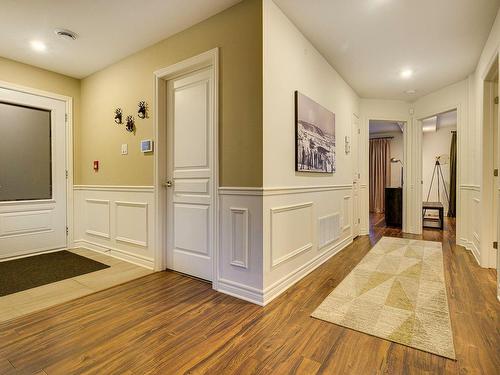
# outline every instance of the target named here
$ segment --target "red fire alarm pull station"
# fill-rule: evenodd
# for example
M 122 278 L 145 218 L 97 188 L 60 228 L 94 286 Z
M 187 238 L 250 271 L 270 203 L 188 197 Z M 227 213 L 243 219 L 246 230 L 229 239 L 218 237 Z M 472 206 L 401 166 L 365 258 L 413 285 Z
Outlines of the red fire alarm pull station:
M 93 168 L 96 173 L 99 169 L 99 162 L 98 160 L 94 160 L 93 163 Z

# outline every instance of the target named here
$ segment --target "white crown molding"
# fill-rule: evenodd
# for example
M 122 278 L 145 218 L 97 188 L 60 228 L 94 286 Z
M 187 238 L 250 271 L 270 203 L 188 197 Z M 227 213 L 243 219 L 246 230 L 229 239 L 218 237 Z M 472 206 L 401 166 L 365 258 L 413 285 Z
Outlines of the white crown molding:
M 77 190 L 96 191 L 111 191 L 115 192 L 117 191 L 122 192 L 120 191 L 133 192 L 154 192 L 154 186 L 137 186 L 115 185 L 74 185 L 72 190 L 79 191 Z
M 219 187 L 219 195 L 245 195 L 264 196 L 281 195 L 296 194 L 318 192 L 341 190 L 348 190 L 352 189 L 352 184 L 339 184 L 335 185 L 324 185 L 302 186 L 274 187 Z
M 479 193 L 480 189 L 480 185 L 468 184 L 461 184 L 460 187 L 460 189 L 467 190 L 478 191 Z
M 253 187 L 218 187 L 219 195 L 245 195 L 262 196 L 263 194 L 263 188 Z

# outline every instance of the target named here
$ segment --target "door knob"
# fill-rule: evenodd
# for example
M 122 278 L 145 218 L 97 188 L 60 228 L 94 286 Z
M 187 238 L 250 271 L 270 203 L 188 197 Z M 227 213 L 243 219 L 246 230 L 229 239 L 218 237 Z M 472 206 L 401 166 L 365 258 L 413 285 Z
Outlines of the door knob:
M 172 187 L 172 181 L 169 180 L 165 182 L 164 181 L 163 186 L 168 188 Z

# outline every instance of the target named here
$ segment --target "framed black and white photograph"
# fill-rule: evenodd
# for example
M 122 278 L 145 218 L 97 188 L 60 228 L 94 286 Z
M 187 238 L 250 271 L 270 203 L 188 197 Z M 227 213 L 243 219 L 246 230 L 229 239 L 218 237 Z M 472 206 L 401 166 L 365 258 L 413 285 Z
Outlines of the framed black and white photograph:
M 336 159 L 335 154 L 335 114 L 301 93 L 295 90 L 295 119 L 296 141 L 296 163 L 295 170 L 301 172 L 333 173 L 336 169 L 335 163 Z

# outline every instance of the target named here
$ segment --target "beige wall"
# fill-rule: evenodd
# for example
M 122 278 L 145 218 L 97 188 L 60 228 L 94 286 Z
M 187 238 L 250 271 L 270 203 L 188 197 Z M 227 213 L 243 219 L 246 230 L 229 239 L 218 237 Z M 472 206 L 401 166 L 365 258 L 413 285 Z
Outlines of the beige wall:
M 81 149 L 79 161 L 82 170 L 75 180 L 75 184 L 104 185 L 153 185 L 153 155 L 142 155 L 139 150 L 140 139 L 153 138 L 153 72 L 216 47 L 220 48 L 219 116 L 220 122 L 219 157 L 221 186 L 262 186 L 262 5 L 260 0 L 247 0 L 207 20 L 124 59 L 113 65 L 82 80 L 81 88 L 82 104 L 82 127 L 76 142 Z M 115 107 L 122 107 L 125 116 L 131 114 L 135 116 L 137 131 L 135 135 L 126 132 L 123 126 L 116 125 L 113 119 Z M 146 100 L 150 108 L 149 119 L 142 120 L 137 118 L 137 103 L 141 100 Z M 100 171 L 95 174 L 92 168 L 92 160 L 100 160 Z M 128 144 L 129 155 L 122 156 L 120 151 L 122 142 Z
M 69 96 L 73 98 L 73 129 L 74 137 L 78 138 L 80 119 L 80 80 L 18 62 L 0 57 L 0 81 L 3 81 L 37 89 L 61 95 Z M 79 148 L 77 142 L 74 145 L 74 173 L 75 179 L 78 179 L 79 173 Z

